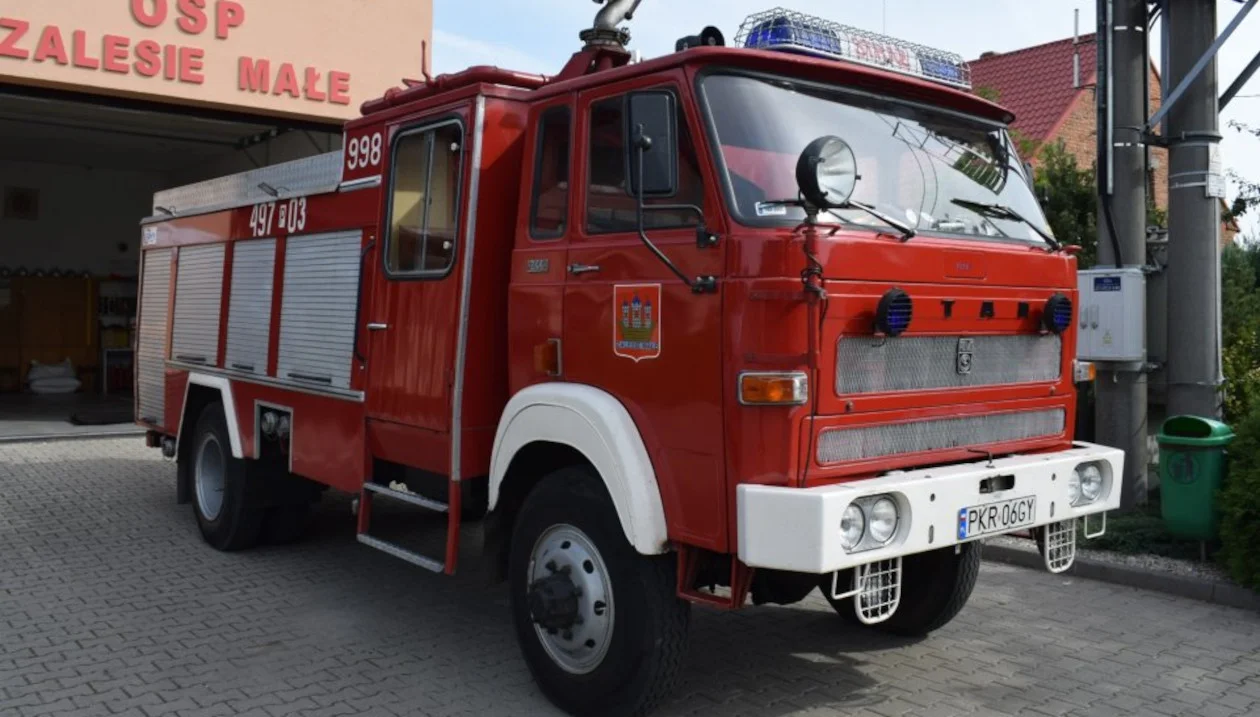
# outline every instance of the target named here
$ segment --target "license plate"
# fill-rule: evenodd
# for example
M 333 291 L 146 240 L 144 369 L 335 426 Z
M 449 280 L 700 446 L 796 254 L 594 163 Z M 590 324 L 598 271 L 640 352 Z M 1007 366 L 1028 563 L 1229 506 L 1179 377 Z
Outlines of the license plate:
M 958 512 L 958 540 L 964 540 L 987 534 L 1006 532 L 1030 525 L 1035 522 L 1035 495 L 963 508 Z

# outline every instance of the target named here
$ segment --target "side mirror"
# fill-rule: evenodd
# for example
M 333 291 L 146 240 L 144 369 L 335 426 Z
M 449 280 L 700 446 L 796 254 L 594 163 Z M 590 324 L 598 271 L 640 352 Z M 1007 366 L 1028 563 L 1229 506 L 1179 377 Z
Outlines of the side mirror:
M 677 191 L 679 170 L 678 163 L 677 116 L 675 96 L 671 93 L 659 91 L 630 94 L 628 102 L 629 106 L 626 143 L 629 180 L 627 190 L 631 196 L 673 196 Z

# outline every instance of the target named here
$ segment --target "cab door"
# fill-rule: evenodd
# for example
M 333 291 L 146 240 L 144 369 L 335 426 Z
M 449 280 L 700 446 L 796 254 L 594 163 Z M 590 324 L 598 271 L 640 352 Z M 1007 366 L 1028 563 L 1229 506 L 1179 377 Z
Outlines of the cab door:
M 517 359 L 509 362 L 509 385 L 513 392 L 536 383 L 563 379 L 563 303 L 568 245 L 572 231 L 573 97 L 565 96 L 533 108 L 531 112 L 530 131 L 525 134 L 527 152 L 524 166 L 531 181 L 522 184 L 519 203 L 528 213 L 518 228 L 512 264 L 508 309 L 509 345 Z
M 393 136 L 386 194 L 384 230 L 377 249 L 380 263 L 365 326 L 369 334 L 369 365 L 366 386 L 367 435 L 373 456 L 443 474 L 448 471 L 451 422 L 451 392 L 458 322 L 460 241 L 468 172 L 470 134 L 466 112 L 460 111 L 405 126 Z
M 578 222 L 570 229 L 563 330 L 565 380 L 599 387 L 622 401 L 634 419 L 652 458 L 672 537 L 717 550 L 725 550 L 726 501 L 722 436 L 721 283 L 715 292 L 696 294 L 640 241 L 635 198 L 629 193 L 628 114 L 632 92 L 668 93 L 672 102 L 677 151 L 668 161 L 677 163 L 676 192 L 647 199 L 649 205 L 693 205 L 702 209 L 711 229 L 721 226 L 715 180 L 702 160 L 701 123 L 687 107 L 681 74 L 662 84 L 660 76 L 581 93 L 578 102 Z M 647 235 L 686 277 L 722 276 L 724 246 L 698 246 L 699 218 L 694 212 L 677 208 L 645 212 Z

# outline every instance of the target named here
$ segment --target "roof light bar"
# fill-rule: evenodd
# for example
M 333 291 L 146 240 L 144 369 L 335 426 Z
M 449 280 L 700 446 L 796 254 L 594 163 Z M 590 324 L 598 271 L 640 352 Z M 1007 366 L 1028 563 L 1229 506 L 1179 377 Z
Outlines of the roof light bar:
M 777 8 L 748 16 L 742 24 L 735 39 L 735 45 L 748 48 L 786 51 L 862 64 L 964 89 L 971 90 L 970 69 L 961 56 L 840 24 L 799 12 Z

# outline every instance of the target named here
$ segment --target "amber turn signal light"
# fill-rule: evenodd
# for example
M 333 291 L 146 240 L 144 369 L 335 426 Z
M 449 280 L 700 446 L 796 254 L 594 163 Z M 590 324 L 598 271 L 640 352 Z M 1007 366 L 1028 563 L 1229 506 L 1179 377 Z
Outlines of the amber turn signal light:
M 803 405 L 808 399 L 808 383 L 806 374 L 802 372 L 744 372 L 739 375 L 739 400 L 742 405 Z
M 1074 383 L 1079 384 L 1093 382 L 1096 378 L 1096 363 L 1074 360 L 1073 365 L 1073 373 Z
M 534 345 L 534 368 L 537 373 L 552 377 L 557 377 L 561 375 L 562 365 L 562 359 L 560 351 L 560 339 L 549 339 L 545 343 Z

